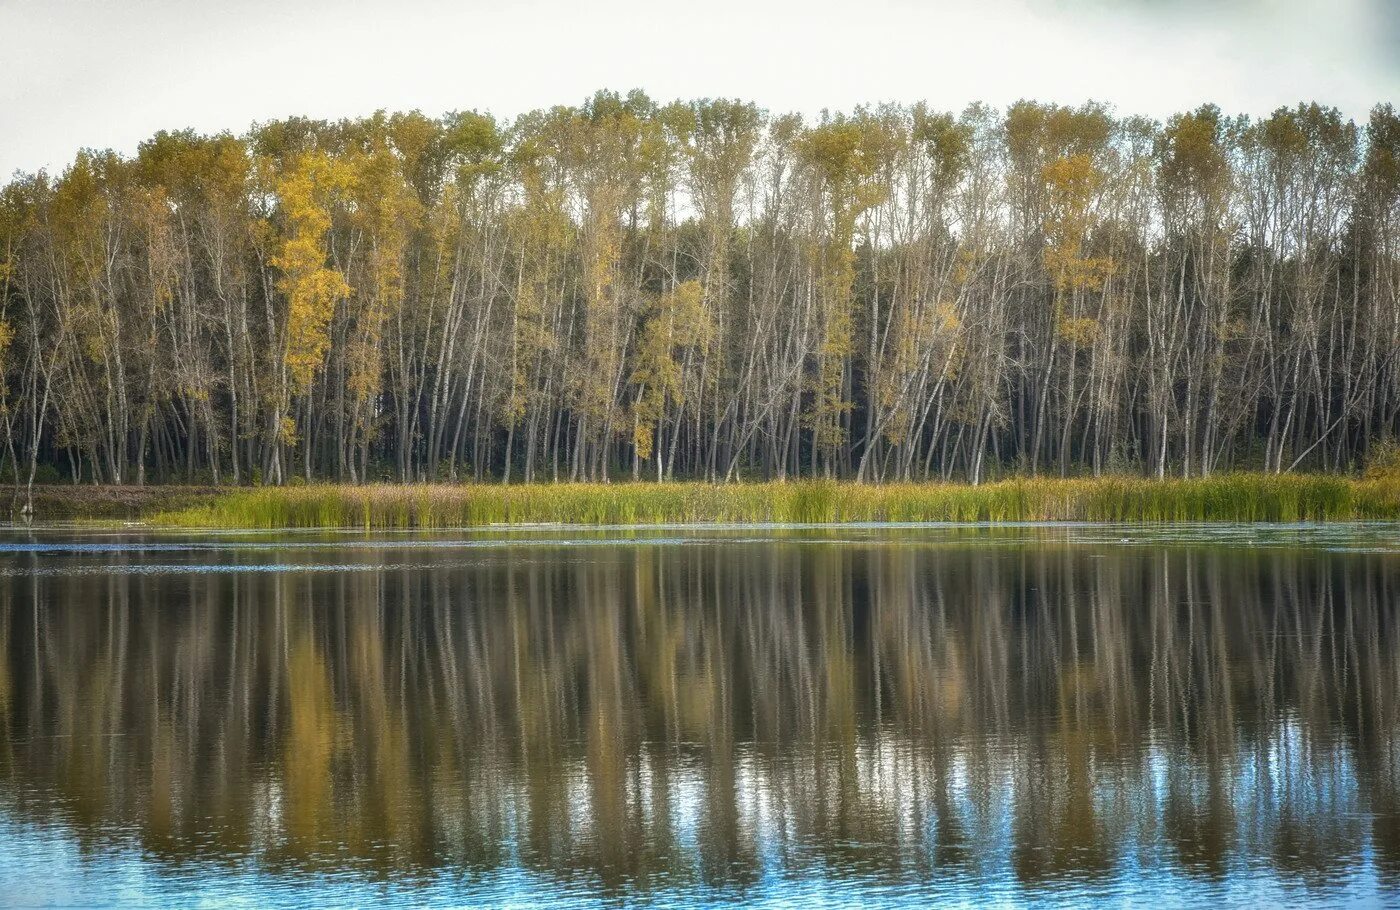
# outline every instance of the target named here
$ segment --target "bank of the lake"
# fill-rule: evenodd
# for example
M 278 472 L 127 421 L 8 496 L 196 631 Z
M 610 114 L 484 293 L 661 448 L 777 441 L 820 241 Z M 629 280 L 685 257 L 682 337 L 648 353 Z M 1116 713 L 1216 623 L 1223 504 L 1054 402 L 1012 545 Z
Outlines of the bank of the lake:
M 488 485 L 317 485 L 234 489 L 214 495 L 202 490 L 170 508 L 147 508 L 139 517 L 159 526 L 246 529 L 345 527 L 376 529 L 464 527 L 500 524 L 557 523 L 585 525 L 726 522 L 761 523 L 1101 521 L 1107 522 L 1400 520 L 1400 476 L 1361 478 L 1325 475 L 1240 473 L 1206 478 L 1157 480 L 1125 477 L 1060 479 L 1036 478 L 1011 479 L 977 486 L 950 483 L 872 484 L 814 482 L 729 484 L 659 483 Z
M 106 522 L 145 521 L 158 514 L 175 513 L 200 507 L 208 507 L 221 498 L 230 494 L 234 488 L 196 485 L 150 485 L 36 484 L 31 491 L 8 484 L 0 484 L 0 520 L 20 521 L 25 518 L 24 506 L 32 500 L 32 520 L 39 522 Z

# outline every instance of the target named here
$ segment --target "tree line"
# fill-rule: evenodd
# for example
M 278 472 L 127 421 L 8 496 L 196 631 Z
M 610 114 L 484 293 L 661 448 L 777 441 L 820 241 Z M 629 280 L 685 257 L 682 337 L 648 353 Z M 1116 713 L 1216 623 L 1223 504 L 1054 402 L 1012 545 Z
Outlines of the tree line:
M 58 476 L 93 483 L 486 480 L 850 477 L 863 480 L 982 479 L 1006 473 L 1200 475 L 1235 468 L 1348 470 L 1400 427 L 1400 115 L 1383 104 L 1360 126 L 1331 108 L 1306 103 L 1256 120 L 1207 106 L 1157 122 L 1097 105 L 972 105 L 957 115 L 915 106 L 879 105 L 807 119 L 728 99 L 661 104 L 634 90 L 501 120 L 479 113 L 387 113 L 336 122 L 296 118 L 256 125 L 244 135 L 159 132 L 130 156 L 85 150 L 60 174 L 17 174 L 0 192 L 1 476 L 22 482 Z

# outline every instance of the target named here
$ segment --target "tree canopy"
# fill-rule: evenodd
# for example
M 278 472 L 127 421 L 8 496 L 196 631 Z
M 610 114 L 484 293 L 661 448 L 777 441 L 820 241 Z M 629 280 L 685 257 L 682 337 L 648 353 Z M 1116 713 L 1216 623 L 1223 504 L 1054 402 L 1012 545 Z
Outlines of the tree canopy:
M 297 118 L 257 125 L 243 135 L 160 132 L 130 156 L 83 150 L 61 174 L 19 174 L 0 191 L 0 399 L 5 441 L 0 476 L 116 483 L 171 481 L 282 483 L 294 477 L 336 480 L 702 478 L 982 479 L 1007 472 L 1201 474 L 1234 468 L 1348 470 L 1400 428 L 1400 116 L 1384 104 L 1362 125 L 1314 103 L 1251 119 L 1206 105 L 1159 123 L 1092 105 L 972 105 L 959 114 L 886 104 L 804 119 L 725 99 L 668 102 L 602 91 L 578 105 L 531 112 L 507 123 L 479 113 L 383 114 L 338 123 Z

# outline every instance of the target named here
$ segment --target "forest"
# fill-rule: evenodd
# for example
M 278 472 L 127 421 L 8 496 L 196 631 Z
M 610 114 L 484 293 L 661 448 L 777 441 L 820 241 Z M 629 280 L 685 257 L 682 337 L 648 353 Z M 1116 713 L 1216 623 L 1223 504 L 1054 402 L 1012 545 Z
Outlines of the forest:
M 158 132 L 132 155 L 82 150 L 62 173 L 17 173 L 0 192 L 0 481 L 13 482 L 280 484 L 294 482 L 852 479 L 861 481 L 986 480 L 1015 475 L 1201 477 L 1227 471 L 1352 471 L 1400 430 L 1400 114 L 1383 104 L 1361 125 L 1318 103 L 1281 109 L 1264 119 L 1229 115 L 1210 105 L 1157 122 L 1097 105 L 974 104 L 957 114 L 891 103 L 804 118 L 733 100 L 656 102 L 641 92 L 600 92 L 584 102 L 502 120 L 482 113 L 387 113 L 336 122 L 297 118 L 257 124 L 242 135 Z

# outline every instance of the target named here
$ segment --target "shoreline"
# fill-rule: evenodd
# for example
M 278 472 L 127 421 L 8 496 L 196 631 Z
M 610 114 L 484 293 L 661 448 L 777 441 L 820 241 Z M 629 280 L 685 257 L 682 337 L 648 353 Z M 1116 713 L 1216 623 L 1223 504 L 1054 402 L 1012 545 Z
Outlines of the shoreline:
M 33 520 L 38 523 L 54 521 L 145 521 L 155 515 L 209 505 L 221 497 L 248 488 L 220 487 L 205 485 L 143 485 L 35 484 L 33 490 Z M 26 499 L 23 486 L 16 495 L 14 485 L 0 485 L 0 516 L 7 516 L 16 523 L 22 520 L 20 511 Z
M 695 482 L 493 484 L 313 485 L 268 487 L 36 485 L 33 518 L 39 524 L 51 521 L 136 522 L 150 527 L 246 530 L 331 528 L 390 529 L 548 525 L 578 526 L 725 523 L 988 522 L 993 523 L 1067 521 L 1136 523 L 1400 520 L 1400 475 L 1358 478 L 1337 475 L 1238 473 L 1202 478 L 1161 480 L 1119 476 L 1092 478 L 1013 478 L 975 486 L 959 483 L 866 484 L 824 481 L 764 482 L 717 485 Z

